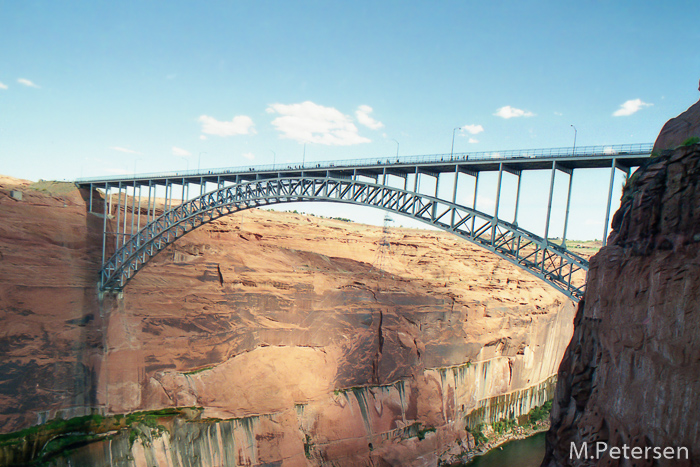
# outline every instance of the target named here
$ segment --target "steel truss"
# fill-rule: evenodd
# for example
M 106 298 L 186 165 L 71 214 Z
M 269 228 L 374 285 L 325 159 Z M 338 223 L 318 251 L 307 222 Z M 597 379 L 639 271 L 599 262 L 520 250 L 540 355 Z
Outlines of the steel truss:
M 183 203 L 177 206 L 165 209 L 164 213 L 130 235 L 124 230 L 121 238 L 117 234 L 116 251 L 104 264 L 100 272 L 100 290 L 105 291 L 119 291 L 159 252 L 187 233 L 220 217 L 251 208 L 282 203 L 315 201 L 338 202 L 374 207 L 413 218 L 452 233 L 489 250 L 545 281 L 575 301 L 583 297 L 585 286 L 576 287 L 572 282 L 572 276 L 578 271 L 588 271 L 588 261 L 569 251 L 511 223 L 498 219 L 497 212 L 493 216 L 459 204 L 439 198 L 382 184 L 361 181 L 356 178 L 303 176 L 248 181 L 219 188 L 187 201 L 183 191 Z M 139 219 L 140 223 L 141 202 L 139 197 Z M 123 218 L 126 226 L 126 206 Z M 121 186 L 119 193 L 121 206 Z

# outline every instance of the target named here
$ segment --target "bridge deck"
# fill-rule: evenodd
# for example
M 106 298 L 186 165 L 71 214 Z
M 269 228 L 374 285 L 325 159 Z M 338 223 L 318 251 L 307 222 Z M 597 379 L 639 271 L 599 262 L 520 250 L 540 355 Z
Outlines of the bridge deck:
M 131 186 L 177 184 L 189 184 L 251 181 L 285 177 L 331 175 L 342 178 L 354 176 L 365 176 L 376 179 L 379 175 L 386 174 L 404 177 L 417 172 L 434 176 L 441 173 L 454 173 L 456 169 L 463 173 L 492 172 L 502 170 L 514 173 L 530 170 L 549 170 L 555 161 L 558 168 L 566 170 L 600 168 L 610 168 L 614 161 L 619 168 L 627 169 L 639 166 L 650 157 L 653 144 L 635 144 L 631 145 L 599 146 L 576 148 L 575 152 L 569 148 L 450 154 L 385 158 L 373 158 L 337 161 L 313 162 L 302 164 L 283 164 L 151 173 L 114 176 L 81 178 L 76 180 L 77 185 L 127 183 Z

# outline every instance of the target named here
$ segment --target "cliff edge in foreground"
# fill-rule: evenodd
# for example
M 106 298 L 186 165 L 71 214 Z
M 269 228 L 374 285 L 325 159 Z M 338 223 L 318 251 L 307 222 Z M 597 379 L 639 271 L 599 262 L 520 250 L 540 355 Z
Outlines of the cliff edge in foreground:
M 641 466 L 648 465 L 673 466 L 700 465 L 700 304 L 700 146 L 691 140 L 674 150 L 664 152 L 631 176 L 624 190 L 621 207 L 614 217 L 608 245 L 592 258 L 585 300 L 580 302 L 576 318 L 574 335 L 560 367 L 544 466 Z M 598 455 L 598 442 L 606 443 L 610 450 Z M 700 102 L 686 112 L 700 114 Z M 666 138 L 663 130 L 659 140 Z

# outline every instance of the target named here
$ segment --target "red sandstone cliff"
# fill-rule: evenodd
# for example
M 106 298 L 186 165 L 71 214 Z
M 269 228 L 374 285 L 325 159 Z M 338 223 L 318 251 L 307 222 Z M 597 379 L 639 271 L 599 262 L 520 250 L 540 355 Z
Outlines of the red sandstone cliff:
M 552 425 L 547 437 L 547 453 L 543 466 L 587 466 L 591 465 L 634 466 L 658 465 L 663 466 L 700 465 L 700 217 L 700 144 L 667 151 L 633 174 L 623 192 L 623 203 L 614 218 L 608 245 L 592 258 L 585 300 L 580 302 L 575 321 L 575 332 L 561 365 L 552 415 Z M 579 451 L 584 442 L 591 446 L 600 441 L 622 449 L 638 447 L 650 457 L 657 456 L 652 448 L 689 448 L 690 460 L 663 459 L 631 460 L 613 459 L 619 455 L 609 452 L 599 459 L 589 449 L 589 459 L 571 459 L 572 442 Z M 670 120 L 656 145 L 664 148 L 671 139 L 684 140 L 689 136 L 675 133 L 678 125 L 700 128 L 700 106 L 700 102 L 689 109 L 682 118 Z M 688 115 L 695 115 L 695 122 L 687 123 Z
M 220 219 L 187 235 L 159 255 L 129 284 L 122 295 L 98 299 L 96 282 L 101 246 L 102 217 L 86 213 L 85 194 L 69 184 L 28 182 L 5 178 L 0 179 L 0 369 L 0 432 L 11 432 L 61 415 L 64 419 L 93 412 L 118 414 L 169 407 L 195 406 L 203 408 L 195 423 L 175 424 L 165 438 L 142 443 L 122 437 L 76 449 L 72 465 L 130 465 L 134 460 L 168 466 L 176 456 L 200 459 L 197 465 L 434 465 L 440 460 L 454 459 L 474 445 L 465 428 L 466 422 L 516 417 L 551 397 L 553 376 L 572 331 L 573 308 L 566 298 L 533 277 L 491 254 L 445 233 L 392 228 L 382 271 L 375 268 L 381 228 L 292 214 L 253 210 Z M 22 192 L 22 201 L 11 198 L 10 190 Z

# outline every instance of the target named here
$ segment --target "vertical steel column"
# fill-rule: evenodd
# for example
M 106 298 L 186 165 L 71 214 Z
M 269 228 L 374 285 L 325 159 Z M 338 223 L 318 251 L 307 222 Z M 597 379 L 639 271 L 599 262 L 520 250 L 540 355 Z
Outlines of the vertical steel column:
M 480 172 L 476 172 L 475 181 L 474 193 L 473 200 L 473 205 L 471 209 L 476 210 L 477 198 L 478 186 L 479 176 Z M 470 235 L 473 237 L 475 225 L 475 222 L 476 216 L 472 216 L 472 222 L 471 231 Z
M 112 209 L 112 198 L 110 195 L 108 198 L 108 203 L 109 205 L 108 210 L 108 214 L 111 215 Z M 106 184 L 106 186 L 109 186 L 109 184 Z
M 561 246 L 566 249 L 566 238 L 570 208 L 571 189 L 572 185 L 573 175 L 574 171 L 575 170 L 571 169 L 569 180 L 567 199 L 564 226 L 562 238 L 562 242 Z
M 491 240 L 492 246 L 495 242 L 497 225 L 500 203 L 500 198 L 501 188 L 503 169 L 503 164 L 499 162 L 499 167 L 497 185 L 497 190 L 495 204 L 494 217 L 492 220 L 492 236 Z
M 606 246 L 607 240 L 608 222 L 609 224 L 610 207 L 612 196 L 613 186 L 615 171 L 617 163 L 615 157 L 612 160 L 608 197 L 607 199 L 606 212 L 602 242 L 602 246 Z
M 184 204 L 185 198 L 185 180 L 183 176 L 182 183 L 182 199 L 181 204 Z
M 148 197 L 147 208 L 146 219 L 146 223 L 149 224 L 151 220 L 151 214 L 150 216 L 151 208 L 151 190 L 152 182 L 153 181 L 149 180 L 148 187 Z M 155 199 L 155 194 L 154 197 Z
M 499 167 L 497 185 L 497 189 L 495 205 L 495 209 L 494 216 L 497 221 L 498 218 L 500 201 L 501 185 L 502 181 L 503 165 L 502 163 L 499 163 Z
M 124 217 L 123 223 L 124 223 L 123 229 L 122 242 L 122 246 L 124 246 L 126 242 L 125 238 L 126 236 L 127 222 L 128 200 L 128 187 L 125 183 L 125 185 L 124 189 L 125 193 Z
M 165 194 L 164 209 L 163 207 L 164 214 L 169 208 L 169 206 L 171 202 L 172 190 L 173 192 L 172 182 L 171 184 L 167 178 L 165 181 Z
M 134 234 L 135 214 L 135 209 L 134 211 L 135 206 L 136 188 L 136 182 L 134 179 L 133 186 L 133 190 L 132 195 L 133 193 L 132 202 L 132 206 L 131 227 L 131 237 L 133 238 Z
M 415 175 L 413 192 L 415 193 L 414 195 L 413 210 L 413 214 L 415 215 L 417 211 L 417 203 L 418 183 L 419 174 L 418 170 L 418 166 L 416 166 L 415 171 Z
M 515 207 L 514 214 L 514 219 L 513 223 L 517 228 L 517 221 L 519 205 L 520 189 L 521 185 L 521 181 L 522 171 L 519 171 L 517 177 L 518 177 L 516 193 Z
M 548 243 L 548 236 L 550 220 L 552 202 L 553 198 L 553 190 L 555 178 L 556 170 L 556 160 L 552 164 L 549 197 L 547 211 L 545 227 L 544 236 L 545 243 Z
M 102 254 L 102 259 L 101 266 L 104 267 L 105 262 L 107 235 L 107 221 L 108 213 L 107 206 L 108 208 L 109 188 L 109 184 L 105 182 L 105 192 L 103 211 L 103 231 Z M 104 279 L 104 271 L 102 274 L 102 282 Z
M 455 164 L 454 180 L 453 187 L 452 204 L 456 204 L 457 193 L 458 185 L 459 166 Z M 450 227 L 454 227 L 455 221 L 455 208 L 453 207 L 452 206 L 451 221 Z
M 439 180 L 440 173 L 438 171 L 438 173 L 435 178 L 436 178 L 435 194 L 435 198 L 438 198 Z M 435 221 L 437 214 L 437 202 L 433 202 L 432 216 L 432 220 Z
M 408 178 L 408 173 L 404 174 L 404 190 L 407 190 Z
M 203 177 L 200 177 L 200 195 L 201 197 L 204 193 L 205 189 L 204 180 L 203 182 Z
M 137 231 L 138 233 L 140 230 L 140 225 L 141 211 L 142 201 L 141 203 L 142 189 L 142 184 L 139 184 L 139 200 L 138 204 Z
M 117 226 L 115 237 L 115 253 L 119 248 L 119 238 L 120 228 L 121 222 L 120 224 L 121 198 L 121 186 L 122 182 L 120 180 L 118 187 L 119 194 L 118 195 L 117 213 L 117 217 L 116 228 Z
M 90 189 L 89 187 L 90 192 L 89 197 L 89 210 L 88 212 L 92 213 L 93 207 L 93 185 L 94 184 L 90 183 Z

